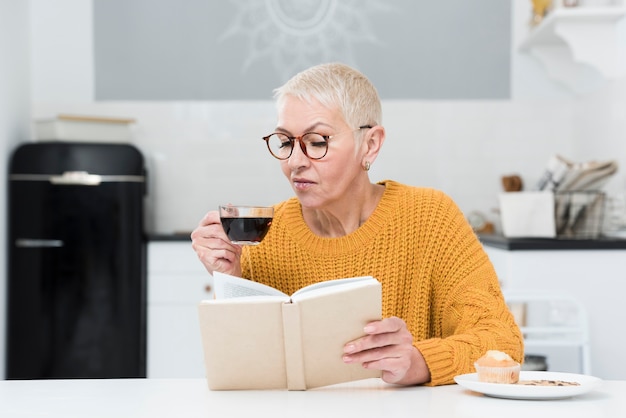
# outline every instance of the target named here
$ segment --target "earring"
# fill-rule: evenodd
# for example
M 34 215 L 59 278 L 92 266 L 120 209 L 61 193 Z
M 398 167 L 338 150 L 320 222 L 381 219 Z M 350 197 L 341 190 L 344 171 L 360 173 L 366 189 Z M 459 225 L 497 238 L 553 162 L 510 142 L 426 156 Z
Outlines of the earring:
M 369 171 L 371 167 L 371 165 L 369 161 L 365 161 L 363 169 L 366 171 Z

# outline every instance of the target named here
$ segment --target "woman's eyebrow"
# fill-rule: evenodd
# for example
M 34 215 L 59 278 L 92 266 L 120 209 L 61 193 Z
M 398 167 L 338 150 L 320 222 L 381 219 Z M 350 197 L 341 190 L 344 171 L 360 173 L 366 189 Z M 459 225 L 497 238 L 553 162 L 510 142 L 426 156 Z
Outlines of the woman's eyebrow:
M 303 134 L 305 133 L 314 132 L 320 127 L 322 127 L 332 129 L 332 128 L 329 124 L 322 122 L 315 122 L 315 123 L 311 125 L 302 132 Z M 277 132 L 292 136 L 293 134 L 288 130 L 279 126 L 277 127 L 276 127 L 274 131 Z
M 291 135 L 291 132 L 286 129 L 283 128 L 279 126 L 274 129 L 274 132 L 285 133 L 283 134 Z

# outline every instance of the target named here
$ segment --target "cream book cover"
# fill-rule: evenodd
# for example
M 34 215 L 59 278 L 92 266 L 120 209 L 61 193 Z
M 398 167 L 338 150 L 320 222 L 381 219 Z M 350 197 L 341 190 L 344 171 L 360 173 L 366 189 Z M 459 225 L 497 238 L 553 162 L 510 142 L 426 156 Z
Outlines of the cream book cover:
M 382 318 L 382 295 L 380 282 L 370 276 L 325 281 L 304 288 L 289 296 L 270 287 L 244 279 L 215 272 L 214 279 L 216 299 L 203 301 L 198 305 L 207 381 L 212 390 L 257 389 L 279 389 L 300 390 L 380 376 L 381 371 L 364 369 L 360 364 L 343 364 L 342 357 L 345 343 L 364 335 L 363 328 L 368 322 Z

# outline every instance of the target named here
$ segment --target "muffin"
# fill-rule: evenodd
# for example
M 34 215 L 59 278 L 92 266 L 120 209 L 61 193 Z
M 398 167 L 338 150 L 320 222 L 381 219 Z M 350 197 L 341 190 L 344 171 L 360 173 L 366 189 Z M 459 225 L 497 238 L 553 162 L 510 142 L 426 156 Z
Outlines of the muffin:
M 478 359 L 474 364 L 478 376 L 478 380 L 482 382 L 495 383 L 517 383 L 519 379 L 520 369 L 521 368 L 519 363 L 514 361 L 508 354 L 497 350 L 489 350 L 486 354 Z

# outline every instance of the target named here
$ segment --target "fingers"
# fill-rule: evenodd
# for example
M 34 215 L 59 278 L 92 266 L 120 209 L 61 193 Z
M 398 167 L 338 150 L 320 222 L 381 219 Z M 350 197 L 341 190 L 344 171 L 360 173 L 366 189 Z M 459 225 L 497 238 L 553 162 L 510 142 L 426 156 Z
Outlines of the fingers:
M 416 357 L 415 352 L 419 351 L 413 345 L 413 337 L 408 330 L 404 321 L 396 316 L 382 320 L 368 323 L 364 330 L 368 335 L 345 344 L 343 359 L 345 363 L 361 363 L 362 367 L 381 370 L 383 380 L 390 383 L 396 383 L 404 380 Z
M 225 234 L 217 211 L 211 211 L 206 214 L 199 223 L 198 227 L 191 233 L 192 247 L 207 270 L 211 275 L 215 271 L 236 275 L 240 275 L 241 271 L 240 262 L 241 250 L 241 246 L 232 244 Z
M 364 331 L 368 334 L 373 335 L 387 333 L 391 333 L 398 332 L 404 329 L 408 331 L 406 324 L 401 318 L 395 317 L 391 317 L 378 321 L 374 321 L 370 323 L 365 326 Z
M 401 319 L 396 317 L 391 317 L 379 321 L 375 321 L 370 323 L 365 326 L 364 331 L 367 335 L 351 342 L 347 343 L 344 349 L 344 353 L 350 354 L 372 349 L 394 345 L 402 345 L 407 344 L 412 345 L 413 337 L 406 327 L 406 323 Z
M 221 224 L 220 216 L 218 211 L 208 211 L 200 221 L 198 226 L 200 227 L 209 225 L 214 224 Z
M 412 364 L 413 352 L 418 350 L 415 347 L 411 346 L 400 350 L 399 347 L 388 347 L 380 349 L 373 349 L 374 353 L 366 352 L 368 354 L 372 354 L 373 360 L 369 361 L 365 360 L 361 363 L 363 367 L 369 369 L 382 370 L 382 378 L 385 382 L 392 383 L 397 383 L 404 379 Z

